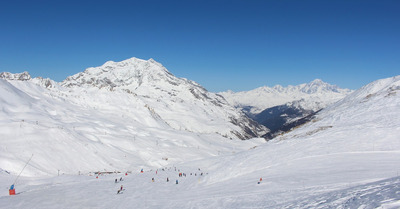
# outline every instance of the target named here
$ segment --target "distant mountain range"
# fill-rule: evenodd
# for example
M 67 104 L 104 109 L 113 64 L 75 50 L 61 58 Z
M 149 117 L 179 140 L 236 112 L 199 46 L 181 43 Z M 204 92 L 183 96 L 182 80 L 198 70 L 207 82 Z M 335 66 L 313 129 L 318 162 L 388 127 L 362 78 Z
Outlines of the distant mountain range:
M 329 84 L 319 79 L 317 79 L 309 83 L 292 86 L 283 87 L 279 85 L 272 87 L 265 86 L 249 91 L 236 92 L 228 91 L 219 93 L 232 105 L 244 109 L 251 114 L 257 114 L 266 109 L 292 102 L 302 100 L 301 106 L 305 109 L 316 111 L 327 106 L 328 105 L 341 99 L 353 91 L 352 90 L 339 88 L 338 86 Z
M 55 172 L 55 168 L 68 172 L 83 171 L 92 171 L 100 168 L 108 170 L 158 166 L 203 158 L 229 152 L 242 150 L 248 145 L 254 144 L 254 140 L 244 141 L 239 140 L 261 137 L 272 138 L 310 120 L 315 112 L 344 97 L 353 91 L 336 87 L 317 80 L 307 84 L 285 87 L 276 86 L 272 88 L 264 87 L 248 92 L 227 92 L 218 94 L 209 92 L 194 81 L 175 77 L 159 63 L 153 60 L 144 60 L 133 58 L 120 62 L 107 62 L 99 67 L 89 68 L 59 83 L 47 78 L 31 78 L 27 72 L 17 74 L 7 73 L 0 73 L 0 129 L 3 137 L 0 143 L 2 148 L 0 168 L 15 173 L 24 163 L 24 159 L 35 153 L 32 174 Z M 266 127 L 254 121 L 265 123 Z
M 314 113 L 334 103 L 343 98 L 352 92 L 352 90 L 340 88 L 334 85 L 329 84 L 319 79 L 317 79 L 309 83 L 293 86 L 283 87 L 279 85 L 272 87 L 265 86 L 250 91 L 236 92 L 237 93 L 230 91 L 218 93 L 221 95 L 232 105 L 246 113 L 251 118 L 270 129 L 270 132 L 263 137 L 268 138 L 272 138 L 281 133 L 289 130 L 308 121 Z

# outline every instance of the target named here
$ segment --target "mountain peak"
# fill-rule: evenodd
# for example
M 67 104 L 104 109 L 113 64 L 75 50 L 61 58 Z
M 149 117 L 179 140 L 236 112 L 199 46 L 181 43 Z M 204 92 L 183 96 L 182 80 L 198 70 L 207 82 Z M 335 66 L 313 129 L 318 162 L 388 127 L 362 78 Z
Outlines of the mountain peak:
M 152 64 L 156 65 L 160 67 L 164 67 L 162 65 L 153 59 L 151 58 L 148 60 L 141 59 L 134 57 L 119 61 L 121 62 L 109 61 L 105 62 L 101 67 L 118 67 L 131 66 L 147 64 Z M 92 68 L 87 68 L 90 69 Z
M 326 82 L 322 81 L 322 80 L 318 78 L 316 79 L 315 79 L 309 83 L 322 84 L 326 84 Z
M 157 121 L 161 122 L 176 130 L 185 130 L 203 132 L 203 127 L 207 127 L 206 133 L 218 133 L 223 136 L 244 139 L 261 136 L 267 132 L 266 128 L 255 123 L 249 119 L 242 113 L 226 104 L 226 101 L 219 95 L 209 92 L 200 85 L 192 81 L 182 78 L 178 78 L 168 72 L 168 70 L 154 59 L 144 60 L 136 58 L 132 58 L 119 62 L 108 61 L 101 66 L 86 69 L 85 71 L 69 77 L 62 82 L 62 86 L 69 88 L 73 87 L 78 93 L 83 89 L 88 93 L 87 89 L 99 95 L 104 94 L 113 95 L 106 91 L 116 92 L 116 95 L 123 95 L 129 97 L 133 96 L 134 101 L 142 101 L 145 107 Z M 199 121 L 208 121 L 207 126 Z M 228 124 L 222 128 L 217 124 L 224 124 Z M 215 114 L 219 112 L 222 114 Z
M 94 87 L 111 89 L 122 86 L 129 86 L 135 89 L 143 84 L 156 83 L 156 81 L 173 79 L 174 77 L 165 67 L 153 59 L 145 60 L 133 57 L 119 62 L 108 61 L 101 66 L 88 68 L 83 72 L 71 76 L 64 80 L 62 85 L 71 87 L 72 86 L 94 86 Z
M 328 83 L 324 82 L 320 79 L 315 79 L 309 83 L 301 85 L 299 85 L 301 91 L 308 94 L 311 94 L 325 92 L 339 92 L 339 88 L 335 85 L 332 85 Z
M 4 72 L 0 73 L 0 78 L 7 80 L 21 80 L 19 81 L 31 80 L 31 77 L 29 73 L 25 71 L 26 72 L 21 73 L 17 73 L 13 74 L 14 73 Z

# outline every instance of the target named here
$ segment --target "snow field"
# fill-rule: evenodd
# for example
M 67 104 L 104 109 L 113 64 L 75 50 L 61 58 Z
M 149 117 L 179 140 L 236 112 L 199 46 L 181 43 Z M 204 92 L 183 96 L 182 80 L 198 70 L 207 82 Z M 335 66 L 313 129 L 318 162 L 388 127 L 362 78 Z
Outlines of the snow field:
M 399 204 L 400 172 L 400 128 L 400 76 L 371 83 L 321 112 L 310 122 L 268 142 L 258 139 L 243 141 L 225 138 L 220 135 L 236 129 L 224 123 L 228 116 L 233 116 L 237 113 L 210 106 L 209 102 L 205 102 L 203 107 L 182 105 L 163 101 L 167 94 L 165 86 L 156 87 L 161 91 L 152 100 L 147 89 L 152 85 L 142 85 L 141 94 L 121 94 L 122 88 L 114 90 L 74 87 L 66 91 L 61 87 L 45 90 L 29 82 L 9 81 L 0 83 L 0 95 L 7 95 L 7 99 L 1 98 L 0 155 L 0 208 L 122 208 L 378 208 L 394 208 Z M 8 196 L 8 189 L 26 162 L 33 153 L 33 158 L 16 184 L 17 196 Z M 120 174 L 103 175 L 97 179 L 89 174 L 98 171 L 133 171 L 127 177 Z M 194 100 L 195 94 L 188 94 L 191 98 L 182 98 L 187 105 L 212 95 L 197 95 L 200 99 Z M 207 114 L 219 119 L 211 123 L 212 129 L 207 124 L 197 125 L 208 120 Z M 110 87 L 105 79 L 93 83 L 103 88 Z M 136 77 L 139 83 L 149 78 L 138 73 Z M 104 65 L 104 71 L 112 74 L 107 68 L 116 64 L 111 62 Z M 126 188 L 123 194 L 116 194 L 121 184 Z M 167 83 L 184 80 L 174 80 L 167 72 Z M 123 183 L 114 183 L 114 178 L 124 177 Z M 175 167 L 187 175 L 179 178 Z M 209 174 L 199 177 L 198 168 Z M 173 107 L 183 108 L 176 115 Z M 91 80 L 82 80 L 89 88 Z M 96 69 L 92 73 L 96 74 L 103 72 Z M 168 122 L 175 123 L 176 127 L 171 127 Z M 184 112 L 188 112 L 189 118 L 184 117 Z M 162 167 L 174 169 L 162 171 Z M 116 63 L 124 67 L 127 63 Z M 166 183 L 166 177 L 170 177 L 170 182 Z M 142 167 L 145 173 L 138 173 Z M 150 81 L 158 81 L 153 76 Z M 261 177 L 263 182 L 257 184 Z M 148 67 L 148 63 L 140 63 Z M 177 178 L 180 184 L 175 184 Z
M 228 178 L 218 180 L 219 172 L 228 170 L 231 165 L 227 165 L 219 169 L 198 169 L 196 165 L 206 165 L 209 161 L 202 160 L 180 165 L 167 167 L 156 170 L 133 171 L 126 176 L 122 174 L 108 174 L 100 175 L 97 180 L 95 175 L 64 175 L 47 178 L 22 177 L 16 184 L 16 190 L 19 195 L 9 196 L 6 192 L 8 187 L 4 186 L 0 198 L 0 209 L 11 205 L 15 208 L 123 208 L 131 207 L 144 208 L 287 208 L 358 208 L 365 205 L 361 208 L 390 208 L 400 200 L 400 178 L 397 174 L 388 172 L 387 168 L 392 167 L 394 162 L 387 162 L 381 166 L 380 163 L 392 158 L 392 156 L 377 153 L 378 157 L 371 155 L 368 159 L 375 158 L 376 162 L 367 163 L 361 165 L 365 156 L 354 155 L 344 156 L 348 161 L 335 157 L 323 157 L 318 160 L 310 157 L 287 163 L 279 164 L 243 175 L 231 172 L 225 172 Z M 14 180 L 13 176 L 2 172 L 0 184 L 5 185 Z M 125 190 L 120 194 L 116 194 L 122 184 Z M 179 173 L 185 173 L 187 177 L 179 177 Z M 390 175 L 398 177 L 384 179 L 384 177 Z M 261 184 L 256 183 L 262 178 Z M 180 184 L 174 184 L 177 179 Z M 123 182 L 118 181 L 122 176 Z M 329 164 L 323 163 L 330 160 Z M 165 181 L 168 176 L 169 182 Z

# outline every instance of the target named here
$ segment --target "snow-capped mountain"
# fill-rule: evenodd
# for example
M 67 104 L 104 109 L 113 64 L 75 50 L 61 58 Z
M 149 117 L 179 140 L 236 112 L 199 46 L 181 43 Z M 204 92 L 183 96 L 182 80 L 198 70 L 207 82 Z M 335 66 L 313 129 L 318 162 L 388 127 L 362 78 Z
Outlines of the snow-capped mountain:
M 159 63 L 151 59 L 147 61 L 135 58 L 131 58 L 120 62 L 107 62 L 102 66 L 94 68 L 89 68 L 83 72 L 67 78 L 61 85 L 74 91 L 81 92 L 83 88 L 86 91 L 95 91 L 104 90 L 128 93 L 144 102 L 149 110 L 161 120 L 173 128 L 179 130 L 186 130 L 198 133 L 217 133 L 230 138 L 235 138 L 246 139 L 260 136 L 267 131 L 265 128 L 250 120 L 243 114 L 230 107 L 220 95 L 209 92 L 197 83 L 183 78 L 178 78 L 173 75 L 164 67 Z M 79 93 L 84 97 L 86 93 Z
M 399 208 L 400 198 L 397 193 L 400 187 L 399 169 L 400 155 L 400 76 L 376 81 L 352 93 L 341 100 L 317 113 L 311 121 L 268 142 L 261 139 L 243 140 L 228 140 L 220 134 L 189 131 L 171 126 L 157 111 L 167 104 L 174 104 L 151 98 L 165 99 L 167 94 L 162 94 L 167 87 L 155 87 L 152 96 L 144 88 L 142 93 L 131 92 L 146 86 L 145 82 L 134 89 L 113 85 L 112 89 L 107 85 L 119 83 L 113 80 L 102 82 L 101 76 L 95 77 L 89 82 L 77 82 L 74 76 L 61 84 L 40 78 L 0 80 L 0 185 L 11 185 L 29 158 L 34 155 L 16 184 L 18 195 L 9 197 L 6 188 L 0 193 L 0 208 L 12 206 L 16 208 L 122 208 L 130 207 L 147 208 L 366 208 Z M 77 174 L 99 171 L 133 171 L 129 175 L 117 174 L 103 175 L 98 177 Z M 195 99 L 185 97 L 182 101 L 182 106 L 189 102 L 198 115 L 202 114 L 193 106 L 198 104 Z M 121 195 L 116 193 L 122 183 L 125 189 Z M 114 179 L 124 177 L 121 184 L 114 183 Z M 188 173 L 187 177 L 178 177 L 179 172 Z M 57 172 L 76 175 L 57 175 Z M 210 109 L 210 102 L 202 104 Z M 144 168 L 145 172 L 140 174 L 140 168 Z M 43 174 L 54 176 L 44 178 Z M 163 105 L 155 105 L 154 100 Z M 170 176 L 171 182 L 165 181 Z
M 279 85 L 272 87 L 265 86 L 250 91 L 236 92 L 228 91 L 219 93 L 231 104 L 236 107 L 242 108 L 250 114 L 255 115 L 268 108 L 285 104 L 289 102 L 293 102 L 298 100 L 302 100 L 301 105 L 302 108 L 308 110 L 316 111 L 325 107 L 343 98 L 347 95 L 352 92 L 352 90 L 339 88 L 338 86 L 329 84 L 319 79 L 317 79 L 309 83 L 292 86 L 283 87 Z
M 133 58 L 120 62 L 107 62 L 102 66 L 88 69 L 71 77 L 60 83 L 47 79 L 30 77 L 29 73 L 13 74 L 2 72 L 0 82 L 0 118 L 2 137 L 0 141 L 0 168 L 15 173 L 29 156 L 34 152 L 36 162 L 28 173 L 37 174 L 49 174 L 59 169 L 67 173 L 79 170 L 83 172 L 94 171 L 98 169 L 119 170 L 137 169 L 139 167 L 149 167 L 191 159 L 196 159 L 229 151 L 242 140 L 260 136 L 268 130 L 264 127 L 259 125 L 234 108 L 228 105 L 222 97 L 207 91 L 195 82 L 175 77 L 160 64 L 151 59 L 147 61 Z M 229 149 L 219 146 L 225 143 L 232 144 Z M 253 142 L 245 142 L 242 144 L 253 144 Z M 189 156 L 186 152 L 193 152 Z

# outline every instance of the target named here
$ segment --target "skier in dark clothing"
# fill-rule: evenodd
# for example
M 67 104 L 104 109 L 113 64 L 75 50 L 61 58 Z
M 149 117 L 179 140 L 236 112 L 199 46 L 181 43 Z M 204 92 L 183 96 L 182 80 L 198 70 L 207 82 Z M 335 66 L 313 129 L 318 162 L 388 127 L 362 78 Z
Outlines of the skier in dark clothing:
M 123 190 L 123 186 L 122 184 L 120 188 L 117 192 L 117 194 L 120 194 Z

